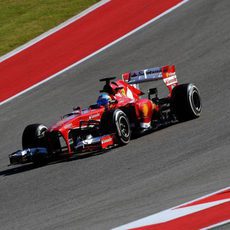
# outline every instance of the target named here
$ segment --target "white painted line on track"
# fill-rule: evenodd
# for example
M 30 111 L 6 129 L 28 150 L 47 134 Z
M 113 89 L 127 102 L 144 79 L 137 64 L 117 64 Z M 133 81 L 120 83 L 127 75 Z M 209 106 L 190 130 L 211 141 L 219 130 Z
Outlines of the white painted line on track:
M 26 49 L 35 44 L 39 42 L 45 38 L 51 35 L 65 27 L 74 22 L 85 16 L 98 8 L 111 1 L 112 0 L 101 0 L 101 1 L 95 4 L 83 11 L 77 15 L 71 18 L 55 27 L 42 34 L 35 38 L 23 45 L 4 55 L 0 57 L 0 62 L 2 62 L 7 59 Z
M 119 42 L 123 40 L 132 35 L 138 31 L 144 28 L 154 22 L 158 20 L 164 16 L 170 13 L 181 6 L 190 1 L 191 0 L 183 0 L 183 1 L 169 9 L 161 14 L 142 25 L 140 26 L 128 33 L 116 40 L 100 49 L 77 62 L 69 66 L 53 75 L 42 81 L 30 87 L 11 97 L 1 102 L 0 101 L 0 106 L 8 102 L 9 102 L 25 93 L 35 88 L 52 79 L 69 70 L 74 67 L 75 67 L 85 61 L 100 53 L 114 45 Z M 104 1 L 104 4 L 110 1 L 111 0 L 106 0 L 108 1 Z

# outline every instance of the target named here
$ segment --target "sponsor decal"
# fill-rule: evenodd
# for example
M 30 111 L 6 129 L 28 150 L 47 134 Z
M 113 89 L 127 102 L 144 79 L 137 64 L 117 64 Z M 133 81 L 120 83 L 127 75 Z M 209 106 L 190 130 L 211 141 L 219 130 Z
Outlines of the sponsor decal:
M 112 140 L 111 136 L 110 138 L 103 140 L 102 139 L 102 144 L 104 144 L 112 141 Z
M 127 96 L 126 95 L 124 88 L 120 90 L 120 92 L 123 96 Z
M 70 124 L 66 124 L 64 127 L 65 129 L 69 129 L 72 128 L 72 123 L 68 123 Z
M 89 119 L 92 119 L 100 116 L 99 112 L 98 114 L 94 114 L 90 116 L 89 115 Z
M 166 85 L 168 86 L 174 84 L 178 83 L 177 82 L 177 78 L 175 74 L 176 73 L 171 74 L 167 73 L 169 74 L 166 74 L 166 78 L 163 79 Z

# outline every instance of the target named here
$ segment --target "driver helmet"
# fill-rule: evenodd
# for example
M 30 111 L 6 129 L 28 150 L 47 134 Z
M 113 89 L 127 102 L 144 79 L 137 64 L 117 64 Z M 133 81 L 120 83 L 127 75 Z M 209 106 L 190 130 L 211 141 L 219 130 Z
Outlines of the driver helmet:
M 103 93 L 98 97 L 97 104 L 99 106 L 107 106 L 111 100 L 111 98 L 107 93 Z

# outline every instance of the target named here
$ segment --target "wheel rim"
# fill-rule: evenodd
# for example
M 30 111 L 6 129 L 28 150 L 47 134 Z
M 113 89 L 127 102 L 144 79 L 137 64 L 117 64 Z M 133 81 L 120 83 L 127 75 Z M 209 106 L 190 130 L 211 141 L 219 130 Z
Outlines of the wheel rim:
M 126 138 L 130 137 L 129 136 L 129 126 L 127 120 L 123 117 L 121 117 L 120 120 L 120 126 L 119 124 L 120 128 L 121 136 L 125 137 Z
M 201 105 L 200 98 L 199 94 L 197 90 L 194 90 L 192 94 L 191 99 L 192 105 L 195 112 L 198 113 L 201 111 Z

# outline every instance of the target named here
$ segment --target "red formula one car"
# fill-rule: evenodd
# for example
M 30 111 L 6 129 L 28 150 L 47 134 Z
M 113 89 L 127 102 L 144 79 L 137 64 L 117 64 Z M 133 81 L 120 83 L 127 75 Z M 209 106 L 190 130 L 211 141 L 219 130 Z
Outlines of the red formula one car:
M 63 116 L 63 118 L 54 125 L 49 128 L 41 124 L 32 124 L 27 126 L 24 130 L 22 137 L 22 144 L 23 150 L 19 150 L 9 155 L 10 164 L 19 164 L 31 162 L 38 164 L 45 163 L 61 157 L 67 157 L 78 156 L 86 153 L 99 152 L 120 145 L 124 145 L 128 144 L 132 135 L 142 135 L 154 130 L 177 122 L 189 120 L 199 117 L 201 112 L 201 104 L 199 91 L 195 85 L 191 83 L 187 84 L 178 84 L 177 78 L 175 72 L 175 67 L 174 65 L 129 72 L 122 75 L 122 80 L 115 80 L 115 78 L 107 78 L 101 79 L 105 84 L 98 99 L 97 104 L 91 105 L 87 108 L 83 109 L 79 107 L 74 108 L 72 112 Z M 163 80 L 167 87 L 170 94 L 163 98 L 159 98 L 157 88 L 150 88 L 148 91 L 148 98 L 143 98 L 144 93 L 139 89 L 139 84 L 145 82 Z

